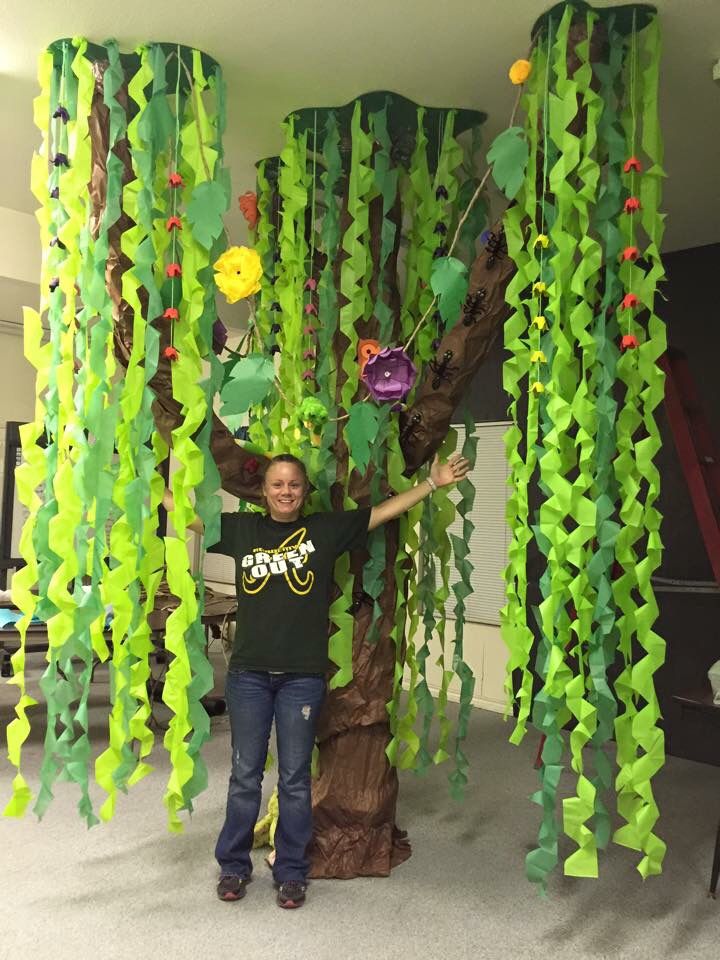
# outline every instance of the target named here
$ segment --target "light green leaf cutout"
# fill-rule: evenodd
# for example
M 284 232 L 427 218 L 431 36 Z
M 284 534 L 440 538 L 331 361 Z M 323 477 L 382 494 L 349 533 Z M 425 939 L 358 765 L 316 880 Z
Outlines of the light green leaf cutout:
M 272 360 L 257 354 L 251 354 L 238 361 L 233 370 L 230 378 L 221 391 L 223 406 L 220 411 L 221 416 L 245 413 L 251 406 L 264 400 L 268 394 L 274 379 L 275 372 Z
M 433 291 L 439 298 L 439 309 L 442 317 L 446 324 L 446 331 L 452 328 L 459 317 L 462 304 L 467 294 L 469 280 L 466 266 L 458 259 L 451 257 L 441 257 L 433 262 L 431 277 L 431 286 Z
M 223 229 L 223 216 L 227 207 L 225 190 L 220 182 L 206 181 L 196 186 L 186 210 L 186 216 L 192 227 L 194 239 L 208 251 Z
M 359 402 L 350 407 L 348 423 L 345 430 L 345 435 L 353 461 L 360 472 L 364 473 L 369 463 L 371 448 L 377 434 L 379 412 L 377 408 L 368 403 Z
M 492 175 L 495 182 L 508 199 L 514 199 L 524 181 L 529 153 L 528 142 L 521 127 L 514 126 L 507 129 L 497 136 L 491 145 L 487 155 L 487 163 L 492 166 Z

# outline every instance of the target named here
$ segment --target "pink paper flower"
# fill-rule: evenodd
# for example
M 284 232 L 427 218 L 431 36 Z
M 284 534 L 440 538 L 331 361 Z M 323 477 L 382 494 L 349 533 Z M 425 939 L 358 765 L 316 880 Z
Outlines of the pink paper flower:
M 624 351 L 628 349 L 633 349 L 638 347 L 639 345 L 637 338 L 633 335 L 629 334 L 623 336 L 621 340 L 621 349 Z
M 314 336 L 317 332 L 315 327 L 310 324 L 303 327 L 303 334 L 307 336 Z
M 179 320 L 179 312 L 177 308 L 171 307 L 167 307 L 163 314 L 163 319 L 172 320 Z
M 306 315 L 317 315 L 317 309 L 315 305 L 311 303 L 305 305 L 304 311 Z
M 317 289 L 317 282 L 314 278 L 310 278 L 305 282 L 304 289 L 314 291 Z
M 303 381 L 311 380 L 315 380 L 315 376 L 314 372 L 310 369 L 306 369 L 301 376 Z
M 624 297 L 621 304 L 621 309 L 631 309 L 637 306 L 639 303 L 638 297 L 633 293 L 627 293 Z
M 182 269 L 180 263 L 170 263 L 166 268 L 166 275 L 171 278 L 178 277 L 182 277 Z
M 316 355 L 314 350 L 311 348 L 307 348 L 309 349 L 304 350 L 303 355 L 302 354 L 304 360 L 316 359 Z

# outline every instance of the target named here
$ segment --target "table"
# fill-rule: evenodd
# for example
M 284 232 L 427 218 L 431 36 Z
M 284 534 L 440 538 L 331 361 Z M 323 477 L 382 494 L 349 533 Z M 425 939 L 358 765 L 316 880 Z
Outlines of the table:
M 201 622 L 205 630 L 206 650 L 209 644 L 211 631 L 217 637 L 236 612 L 237 604 L 234 596 L 216 593 L 206 587 L 205 609 Z M 163 585 L 157 592 L 154 611 L 148 617 L 155 653 L 156 663 L 165 664 L 164 634 L 167 618 L 178 605 L 178 601 Z M 0 633 L 0 677 L 12 676 L 11 655 L 19 646 L 19 632 L 14 629 L 2 629 Z M 27 630 L 25 648 L 27 653 L 44 652 L 48 650 L 48 632 L 45 624 L 30 624 Z M 217 716 L 226 712 L 225 698 L 209 694 L 200 700 L 210 716 Z M 159 677 L 154 677 L 149 683 L 149 691 L 152 702 L 162 700 L 164 670 Z M 112 650 L 111 632 L 107 629 L 104 634 L 108 645 Z M 96 656 L 93 666 L 92 680 L 95 668 L 102 662 Z
M 720 705 L 714 704 L 712 690 L 708 681 L 705 685 L 695 690 L 686 693 L 673 695 L 673 699 L 683 710 L 690 709 L 697 711 L 714 723 L 720 724 Z M 709 892 L 709 896 L 716 899 L 718 883 L 720 876 L 720 821 L 717 831 L 713 861 L 711 869 L 711 878 Z

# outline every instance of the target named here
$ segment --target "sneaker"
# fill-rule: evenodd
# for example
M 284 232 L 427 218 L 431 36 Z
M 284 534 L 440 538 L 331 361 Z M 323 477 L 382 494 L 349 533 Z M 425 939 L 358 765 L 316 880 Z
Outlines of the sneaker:
M 235 875 L 222 875 L 217 886 L 217 894 L 220 900 L 232 902 L 243 898 L 246 892 L 247 878 L 242 878 Z
M 280 907 L 290 909 L 302 906 L 306 898 L 306 884 L 298 881 L 287 881 L 279 884 L 277 896 L 277 902 Z

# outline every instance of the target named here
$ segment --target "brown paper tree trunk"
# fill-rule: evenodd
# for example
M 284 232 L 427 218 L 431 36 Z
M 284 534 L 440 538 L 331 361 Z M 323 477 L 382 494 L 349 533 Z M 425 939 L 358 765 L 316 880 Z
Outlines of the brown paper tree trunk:
M 311 850 L 312 877 L 384 876 L 410 856 L 410 844 L 395 823 L 398 784 L 397 771 L 388 763 L 385 751 L 391 738 L 386 705 L 392 697 L 395 651 L 390 635 L 394 622 L 396 602 L 395 564 L 398 548 L 398 523 L 387 524 L 385 585 L 379 601 L 382 612 L 378 642 L 371 644 L 366 641 L 373 611 L 372 605 L 358 601 L 353 636 L 353 681 L 329 694 L 318 728 L 319 774 L 313 789 L 315 829 Z M 453 413 L 492 344 L 508 312 L 503 294 L 515 267 L 501 250 L 480 253 L 471 270 L 470 295 L 460 320 L 439 345 L 438 358 L 451 349 L 454 375 L 434 388 L 432 373 L 419 385 L 413 407 L 402 416 L 402 447 L 409 476 L 432 457 L 446 435 Z M 219 471 L 223 488 L 233 495 L 255 503 L 259 502 L 261 479 L 268 461 L 247 455 L 219 419 L 214 417 L 210 449 Z M 123 273 L 130 264 L 121 250 L 121 235 L 134 224 L 124 213 L 109 232 L 110 248 L 106 277 L 107 288 L 114 304 L 115 350 L 118 361 L 126 368 L 132 349 L 132 311 L 121 295 Z M 95 223 L 99 223 L 105 204 L 109 122 L 102 89 L 106 64 L 96 63 L 96 89 L 90 122 L 93 162 L 91 190 Z M 173 399 L 170 363 L 162 358 L 151 386 L 156 396 L 153 411 L 158 429 L 169 442 L 172 430 L 182 422 L 181 406 Z M 400 298 L 396 283 L 400 229 L 396 230 L 397 245 L 386 266 L 385 287 L 396 316 L 396 336 L 399 332 Z M 382 215 L 377 201 L 370 209 L 371 246 L 377 264 Z M 369 476 L 351 479 L 351 497 L 360 504 L 369 503 Z M 348 452 L 340 430 L 335 446 L 339 477 L 346 476 Z M 126 184 L 134 178 L 127 142 L 116 145 L 115 152 L 124 160 Z M 360 582 L 365 556 L 361 552 L 351 555 L 351 569 Z M 358 326 L 358 337 L 373 337 L 377 332 L 372 321 Z M 342 507 L 341 485 L 337 483 L 333 491 L 334 508 Z M 338 358 L 345 347 L 339 333 L 334 346 Z M 260 469 L 247 468 L 251 459 L 260 460 Z M 393 214 L 399 227 L 399 204 Z M 123 103 L 124 91 L 118 92 L 118 100 Z

